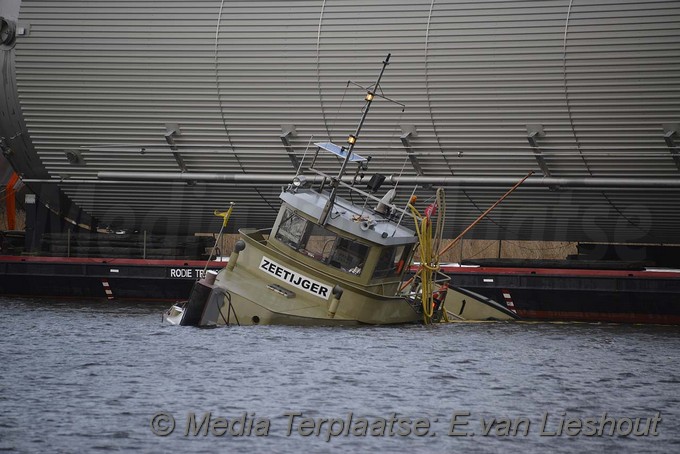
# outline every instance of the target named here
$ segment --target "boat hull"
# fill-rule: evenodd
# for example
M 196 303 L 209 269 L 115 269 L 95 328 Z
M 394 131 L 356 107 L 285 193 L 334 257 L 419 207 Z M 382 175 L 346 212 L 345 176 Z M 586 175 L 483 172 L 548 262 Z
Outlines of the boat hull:
M 267 282 L 243 272 L 229 271 L 225 269 L 218 277 L 216 284 L 227 292 L 221 307 L 219 316 L 213 321 L 217 324 L 263 325 L 336 326 L 367 324 L 373 325 L 415 323 L 422 321 L 422 317 L 406 299 L 399 297 L 382 297 L 361 295 L 348 291 L 340 300 L 336 314 L 332 316 L 329 311 L 331 301 L 311 301 L 307 298 L 290 298 L 269 290 Z M 254 295 L 249 298 L 243 295 Z
M 244 297 L 234 292 L 231 292 L 231 316 L 226 320 L 221 315 L 218 320 L 218 324 L 226 324 L 228 319 L 229 324 L 250 325 L 279 325 L 302 326 L 348 326 L 361 324 L 356 320 L 348 319 L 341 317 L 329 318 L 325 313 L 307 308 L 302 307 L 284 312 L 271 305 L 261 304 Z M 225 317 L 229 314 L 229 302 L 227 301 L 222 307 L 221 311 Z
M 203 320 L 207 323 L 227 324 L 227 317 L 230 324 L 250 325 L 265 324 L 304 325 L 345 325 L 368 324 L 376 325 L 413 323 L 422 321 L 422 315 L 413 304 L 403 297 L 376 294 L 341 280 L 318 269 L 290 260 L 280 251 L 268 246 L 265 241 L 259 241 L 242 232 L 245 248 L 234 261 L 234 269 L 224 268 L 218 275 L 214 284 L 214 292 L 220 291 L 225 293 L 220 309 L 211 320 Z M 333 289 L 337 286 L 342 287 L 342 294 L 337 300 Z

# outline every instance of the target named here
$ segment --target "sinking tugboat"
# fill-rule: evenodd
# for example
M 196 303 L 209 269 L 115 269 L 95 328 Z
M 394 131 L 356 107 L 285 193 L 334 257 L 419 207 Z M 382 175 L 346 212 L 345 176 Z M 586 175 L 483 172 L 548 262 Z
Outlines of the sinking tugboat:
M 429 323 L 447 319 L 444 301 L 446 297 L 448 276 L 434 271 L 427 274 L 426 280 L 417 278 L 405 286 L 403 281 L 419 245 L 423 255 L 420 233 L 403 226 L 402 221 L 409 221 L 416 210 L 410 203 L 402 209 L 394 205 L 395 190 L 391 189 L 381 198 L 341 180 L 350 162 L 357 165 L 357 171 L 366 169 L 368 160 L 352 151 L 374 97 L 380 97 L 380 80 L 389 61 L 388 54 L 376 83 L 367 89 L 362 116 L 355 133 L 349 136 L 347 148 L 328 142 L 316 143 L 317 150 L 309 170 L 324 179 L 319 189 L 308 188 L 305 176 L 300 173 L 280 196 L 281 206 L 273 228 L 266 230 L 240 229 L 241 237 L 230 257 L 228 266 L 218 273 L 208 273 L 205 279 L 196 282 L 189 299 L 184 305 L 174 305 L 165 314 L 165 320 L 173 324 L 195 326 L 275 324 L 316 325 L 397 324 L 419 322 Z M 313 167 L 319 152 L 335 154 L 343 161 L 338 176 L 330 176 Z M 357 205 L 337 195 L 340 187 L 374 204 Z M 382 181 L 379 174 L 369 182 L 369 190 L 374 193 Z M 513 316 L 511 312 L 499 306 L 500 318 Z M 424 223 L 431 222 L 428 214 Z
M 331 194 L 293 186 L 281 194 L 282 206 L 271 232 L 248 229 L 240 230 L 241 238 L 236 244 L 227 267 L 218 274 L 209 274 L 207 279 L 196 282 L 190 298 L 183 311 L 174 305 L 175 321 L 179 312 L 183 312 L 181 325 L 240 324 L 286 324 L 305 325 L 388 324 L 416 322 L 423 319 L 422 306 L 415 300 L 399 295 L 400 284 L 418 240 L 414 232 L 376 213 L 371 215 L 370 220 L 358 220 L 362 209 L 337 196 L 325 226 L 317 222 Z

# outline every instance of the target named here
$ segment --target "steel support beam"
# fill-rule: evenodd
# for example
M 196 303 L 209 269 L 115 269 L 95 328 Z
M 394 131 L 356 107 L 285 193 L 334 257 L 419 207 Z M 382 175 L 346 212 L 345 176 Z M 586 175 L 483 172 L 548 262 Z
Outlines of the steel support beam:
M 680 124 L 675 123 L 675 124 L 663 124 L 664 134 L 664 140 L 677 167 L 680 172 L 680 147 L 675 141 L 675 139 L 680 138 Z
M 537 137 L 541 137 L 546 136 L 542 125 L 538 124 L 526 124 L 527 134 L 527 139 L 533 151 L 536 160 L 538 165 L 542 172 L 544 177 L 551 177 L 550 171 L 538 144 Z
M 166 140 L 179 167 L 182 172 L 186 172 L 187 168 L 185 163 L 183 159 L 175 142 L 174 138 L 180 136 L 181 132 L 178 124 L 174 123 L 166 123 L 166 131 L 164 135 Z
M 286 151 L 295 171 L 297 171 L 300 164 L 294 152 L 294 149 L 289 139 L 297 135 L 295 125 L 291 124 L 282 124 L 281 127 L 282 132 L 280 136 L 280 139 Z
M 139 172 L 122 172 L 105 171 L 97 173 L 97 177 L 101 180 L 152 181 L 188 181 L 222 183 L 230 183 L 247 185 L 268 184 L 287 184 L 292 182 L 295 174 L 263 174 L 207 173 Z M 543 177 L 537 176 L 528 178 L 522 186 L 547 187 L 553 186 L 568 187 L 621 188 L 680 188 L 680 178 L 629 178 L 607 177 Z M 394 185 L 398 183 L 412 185 L 501 187 L 513 186 L 519 177 L 470 177 L 448 176 L 402 176 L 392 175 L 385 179 L 386 183 Z M 317 175 L 308 175 L 307 180 L 312 183 L 321 183 L 324 177 Z M 356 182 L 360 184 L 368 181 L 370 177 L 365 176 L 357 178 Z M 342 181 L 352 182 L 353 176 L 345 176 Z M 68 183 L 69 179 L 49 181 Z
M 419 162 L 417 157 L 414 152 L 412 147 L 411 140 L 417 136 L 416 125 L 401 125 L 402 135 L 399 137 L 403 145 L 406 150 L 408 157 L 414 169 L 419 176 L 423 176 L 424 174 L 422 167 Z

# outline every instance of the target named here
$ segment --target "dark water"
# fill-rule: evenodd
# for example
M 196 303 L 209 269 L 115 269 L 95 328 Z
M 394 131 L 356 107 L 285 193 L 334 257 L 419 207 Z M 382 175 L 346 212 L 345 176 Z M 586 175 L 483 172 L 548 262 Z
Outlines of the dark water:
M 144 304 L 78 303 L 0 299 L 0 450 L 24 452 L 329 452 L 333 450 L 347 452 L 680 452 L 680 329 L 675 327 L 572 324 L 480 323 L 382 328 L 370 327 L 347 329 L 280 327 L 236 327 L 208 330 L 163 326 L 160 321 L 161 306 Z M 576 435 L 554 435 L 562 420 L 573 419 L 571 425 L 587 424 L 586 417 L 600 424 L 608 416 L 615 421 L 604 424 L 602 436 L 588 434 L 588 430 L 571 428 Z M 161 411 L 175 417 L 175 432 L 164 437 L 153 434 L 150 419 Z M 456 432 L 475 433 L 469 437 L 448 436 L 453 412 L 470 413 L 457 419 L 469 424 L 455 427 Z M 623 433 L 637 417 L 639 432 L 659 435 L 609 435 L 616 422 Z M 493 425 L 487 436 L 482 431 L 493 418 L 521 422 L 515 436 L 507 424 Z M 351 431 L 327 441 L 329 424 L 318 418 L 337 418 L 331 429 Z M 211 412 L 211 426 L 201 426 L 205 412 Z M 241 418 L 252 435 L 234 436 L 243 430 Z M 651 422 L 658 412 L 662 421 Z M 385 428 L 378 417 L 387 419 Z

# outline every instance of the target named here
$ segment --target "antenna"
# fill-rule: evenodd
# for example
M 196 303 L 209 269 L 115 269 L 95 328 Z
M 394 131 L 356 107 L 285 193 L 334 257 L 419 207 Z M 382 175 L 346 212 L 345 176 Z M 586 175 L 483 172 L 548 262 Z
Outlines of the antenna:
M 350 134 L 347 140 L 349 146 L 341 167 L 337 176 L 331 179 L 331 192 L 319 218 L 319 224 L 325 225 L 334 204 L 340 182 L 345 172 L 351 157 L 353 149 L 359 136 L 362 127 L 366 118 L 372 102 L 380 88 L 379 85 L 384 72 L 389 62 L 391 54 L 389 52 L 384 61 L 380 73 L 372 90 L 368 90 L 365 99 L 366 103 L 364 107 L 362 116 L 354 134 Z

